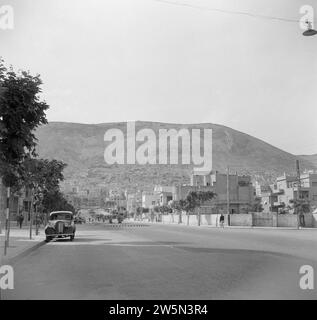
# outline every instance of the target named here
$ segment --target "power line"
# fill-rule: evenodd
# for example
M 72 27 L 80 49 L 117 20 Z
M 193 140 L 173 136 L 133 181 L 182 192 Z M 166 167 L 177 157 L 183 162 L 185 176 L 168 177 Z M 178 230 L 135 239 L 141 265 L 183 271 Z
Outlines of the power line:
M 287 18 L 281 17 L 264 15 L 253 13 L 241 11 L 228 10 L 208 7 L 195 5 L 187 3 L 179 2 L 175 2 L 167 0 L 152 0 L 154 1 L 171 5 L 178 6 L 186 7 L 195 9 L 207 11 L 218 12 L 229 14 L 243 15 L 251 17 L 269 20 L 283 21 L 284 22 L 299 23 L 300 20 L 296 19 Z M 310 21 L 313 22 L 315 21 Z

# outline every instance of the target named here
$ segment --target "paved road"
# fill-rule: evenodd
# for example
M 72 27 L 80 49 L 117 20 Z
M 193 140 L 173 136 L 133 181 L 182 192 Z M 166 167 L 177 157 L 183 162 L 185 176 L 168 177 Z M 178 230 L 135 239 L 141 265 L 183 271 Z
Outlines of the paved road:
M 87 225 L 78 227 L 77 236 L 73 243 L 66 240 L 57 240 L 43 246 L 15 264 L 15 290 L 5 292 L 4 299 L 268 299 L 317 299 L 316 281 L 314 290 L 300 290 L 299 285 L 299 267 L 305 264 L 312 265 L 317 271 L 317 230 L 227 229 L 165 225 L 155 225 L 112 228 L 108 225 Z

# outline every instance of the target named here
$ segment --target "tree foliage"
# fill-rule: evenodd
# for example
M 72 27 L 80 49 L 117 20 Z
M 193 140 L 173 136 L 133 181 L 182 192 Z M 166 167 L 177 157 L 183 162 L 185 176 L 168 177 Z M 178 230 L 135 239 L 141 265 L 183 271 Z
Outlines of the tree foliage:
M 51 193 L 47 193 L 43 200 L 42 205 L 45 212 L 59 211 L 63 210 L 67 211 L 71 211 L 75 214 L 75 208 L 64 198 L 63 194 L 59 191 L 56 191 Z
M 186 197 L 185 199 L 182 199 L 178 201 L 173 201 L 171 204 L 171 208 L 176 209 L 174 210 L 181 211 L 192 212 L 198 207 L 199 207 L 205 202 L 213 199 L 216 195 L 214 192 L 210 191 L 190 191 Z
M 171 207 L 170 207 L 166 205 L 161 205 L 159 206 L 155 206 L 154 208 L 154 212 L 161 213 L 163 214 L 170 213 L 172 212 Z
M 64 180 L 63 170 L 67 165 L 61 161 L 44 159 L 26 158 L 23 163 L 23 180 L 26 187 L 33 190 L 33 193 L 36 200 L 35 204 L 41 207 L 44 212 L 48 212 L 62 210 L 71 211 L 75 213 L 75 208 L 70 204 L 68 202 L 60 191 L 60 182 Z
M 67 165 L 61 161 L 55 160 L 56 159 L 50 160 L 46 159 L 26 158 L 22 165 L 23 169 L 22 172 L 22 176 L 24 184 L 27 188 L 39 189 L 43 192 L 54 192 L 59 190 L 59 183 L 64 180 L 63 170 Z
M 260 197 L 256 197 L 254 202 L 251 208 L 251 211 L 254 212 L 262 212 L 264 210 L 263 206 L 261 202 L 261 198 Z
M 192 191 L 190 192 L 189 192 L 185 200 L 186 201 L 185 205 L 187 209 L 187 211 L 193 211 L 198 207 L 199 207 L 205 202 L 213 199 L 216 195 L 214 192 L 210 191 Z
M 300 214 L 301 213 L 309 213 L 311 211 L 311 207 L 310 203 L 308 199 L 295 199 L 291 201 L 290 201 L 293 205 L 293 207 L 296 213 Z
M 189 210 L 189 202 L 186 200 L 180 199 L 182 200 L 176 201 L 178 200 L 174 200 L 171 204 L 171 208 L 177 211 L 184 211 L 188 212 Z
M 35 156 L 36 138 L 33 131 L 40 125 L 47 123 L 45 111 L 49 108 L 45 101 L 41 101 L 40 96 L 42 82 L 39 75 L 33 76 L 28 72 L 24 71 L 15 72 L 11 66 L 8 70 L 4 63 L 0 58 L 0 175 L 3 179 L 5 186 L 13 186 L 17 184 L 19 180 L 21 172 L 20 166 L 27 155 Z

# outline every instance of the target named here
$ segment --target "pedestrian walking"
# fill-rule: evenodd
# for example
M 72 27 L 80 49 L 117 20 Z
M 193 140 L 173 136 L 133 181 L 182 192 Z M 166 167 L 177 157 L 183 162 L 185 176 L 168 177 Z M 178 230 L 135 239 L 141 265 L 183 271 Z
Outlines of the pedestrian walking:
M 222 213 L 219 220 L 220 221 L 220 225 L 223 229 L 224 227 L 224 216 Z
M 300 225 L 301 227 L 305 227 L 305 217 L 302 211 L 299 216 L 300 220 Z
M 24 218 L 23 214 L 20 214 L 18 217 L 18 221 L 20 229 L 22 229 L 22 225 L 23 225 Z

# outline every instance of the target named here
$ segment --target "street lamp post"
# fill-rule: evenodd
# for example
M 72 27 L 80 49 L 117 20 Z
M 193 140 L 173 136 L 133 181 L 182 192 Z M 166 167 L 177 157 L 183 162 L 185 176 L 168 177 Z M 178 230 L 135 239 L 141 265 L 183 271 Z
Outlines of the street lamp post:
M 229 173 L 229 166 L 227 166 L 227 186 L 226 184 L 227 190 L 227 214 L 228 224 L 230 227 L 230 182 L 229 178 L 230 180 Z

